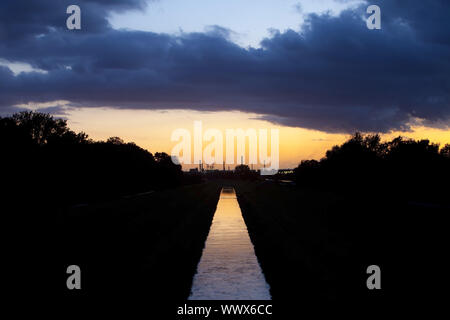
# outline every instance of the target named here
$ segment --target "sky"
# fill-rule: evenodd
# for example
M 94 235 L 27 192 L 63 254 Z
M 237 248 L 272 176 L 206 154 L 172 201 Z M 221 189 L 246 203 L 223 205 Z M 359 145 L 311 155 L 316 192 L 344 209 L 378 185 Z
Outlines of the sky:
M 309 13 L 320 13 L 329 12 L 334 15 L 339 14 L 343 9 L 353 7 L 363 0 L 342 1 L 328 0 L 303 1 L 293 0 L 249 0 L 245 1 L 239 0 L 218 1 L 210 0 L 169 0 L 167 1 L 151 1 L 144 10 L 124 13 L 113 13 L 109 21 L 115 29 L 141 30 L 152 32 L 175 34 L 197 32 L 202 32 L 209 27 L 215 25 L 232 31 L 232 41 L 244 47 L 260 47 L 260 41 L 269 36 L 271 28 L 282 31 L 289 29 L 298 29 L 304 21 L 303 16 Z
M 36 109 L 66 118 L 72 130 L 87 132 L 95 140 L 117 135 L 150 150 L 170 152 L 174 144 L 170 140 L 171 132 L 178 128 L 191 129 L 195 120 L 202 120 L 206 128 L 276 128 L 280 130 L 280 154 L 282 167 L 295 167 L 301 159 L 321 158 L 327 149 L 342 142 L 356 131 L 381 133 L 385 139 L 399 135 L 430 139 L 441 144 L 450 143 L 450 21 L 448 17 L 450 2 L 443 0 L 419 1 L 384 0 L 369 1 L 381 7 L 382 30 L 369 30 L 365 23 L 367 2 L 338 0 L 227 0 L 153 0 L 66 0 L 1 0 L 0 9 L 0 117 L 22 110 Z M 66 26 L 66 7 L 75 3 L 81 7 L 81 30 L 68 30 Z

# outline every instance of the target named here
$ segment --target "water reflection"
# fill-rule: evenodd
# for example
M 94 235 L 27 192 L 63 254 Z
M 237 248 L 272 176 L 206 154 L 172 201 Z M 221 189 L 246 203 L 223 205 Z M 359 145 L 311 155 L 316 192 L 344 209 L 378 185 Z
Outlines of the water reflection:
M 220 197 L 201 259 L 197 269 L 197 273 L 194 278 L 189 300 L 270 300 L 269 286 L 266 282 L 254 252 L 242 214 L 233 188 L 223 188 Z

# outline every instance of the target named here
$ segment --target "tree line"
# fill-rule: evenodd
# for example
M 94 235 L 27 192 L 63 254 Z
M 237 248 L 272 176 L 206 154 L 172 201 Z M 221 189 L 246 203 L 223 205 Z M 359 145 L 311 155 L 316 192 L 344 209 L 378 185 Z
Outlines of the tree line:
M 294 176 L 298 186 L 313 186 L 332 189 L 339 189 L 343 192 L 351 192 L 356 193 L 377 190 L 382 190 L 385 194 L 423 201 L 433 200 L 441 202 L 445 200 L 448 195 L 450 176 L 450 143 L 440 148 L 438 144 L 432 143 L 428 140 L 416 140 L 398 137 L 386 142 L 382 142 L 379 134 L 367 134 L 355 133 L 346 142 L 327 151 L 325 157 L 319 161 L 313 160 L 303 160 L 294 171 Z
M 9 117 L 0 118 L 0 144 L 2 151 L 3 168 L 7 176 L 10 190 L 16 194 L 21 193 L 34 197 L 44 197 L 55 202 L 62 202 L 87 201 L 104 197 L 130 194 L 179 185 L 182 181 L 182 173 L 181 166 L 173 163 L 170 156 L 165 153 L 158 152 L 154 154 L 138 146 L 134 142 L 125 143 L 120 137 L 112 137 L 104 141 L 95 141 L 83 132 L 76 133 L 69 128 L 65 119 L 54 119 L 51 115 L 32 111 L 28 111 L 15 114 Z
M 65 119 L 56 119 L 48 114 L 31 111 L 17 113 L 9 117 L 0 117 L 0 146 L 2 150 L 1 162 L 4 169 L 4 177 L 12 192 L 47 197 L 59 202 L 89 200 L 165 188 L 198 181 L 189 176 L 183 176 L 181 166 L 173 163 L 169 155 L 157 152 L 153 154 L 132 142 L 126 143 L 119 137 L 112 137 L 104 141 L 95 141 L 83 132 L 76 133 L 70 129 Z M 341 145 L 327 151 L 325 157 L 320 160 L 303 160 L 294 171 L 294 179 L 299 187 L 317 187 L 352 192 L 382 189 L 393 194 L 405 196 L 412 199 L 427 200 L 443 200 L 448 189 L 447 185 L 450 177 L 450 143 L 442 147 L 427 140 L 415 140 L 398 137 L 384 143 L 378 134 L 363 135 L 357 132 Z M 235 175 L 243 178 L 248 176 L 250 171 L 247 166 L 237 167 Z

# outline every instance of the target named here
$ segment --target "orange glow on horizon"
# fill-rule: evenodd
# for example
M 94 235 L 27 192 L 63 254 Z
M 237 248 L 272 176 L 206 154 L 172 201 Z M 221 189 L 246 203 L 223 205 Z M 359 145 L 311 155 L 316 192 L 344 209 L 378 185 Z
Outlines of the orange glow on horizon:
M 185 128 L 193 134 L 193 125 L 196 120 L 203 121 L 203 132 L 210 128 L 216 128 L 223 132 L 225 137 L 225 129 L 236 129 L 241 128 L 245 130 L 251 128 L 258 129 L 279 129 L 280 135 L 280 168 L 295 168 L 301 160 L 312 159 L 318 160 L 324 156 L 326 151 L 335 145 L 339 145 L 349 138 L 350 134 L 336 134 L 307 129 L 281 126 L 257 119 L 259 115 L 240 112 L 203 112 L 184 110 L 153 111 L 147 110 L 122 110 L 106 108 L 84 108 L 69 111 L 68 124 L 72 130 L 86 132 L 93 140 L 105 140 L 112 136 L 118 136 L 127 142 L 133 142 L 152 153 L 163 152 L 170 154 L 172 149 L 178 142 L 171 142 L 171 133 L 178 128 Z M 450 142 L 450 130 L 439 129 L 424 127 L 414 127 L 411 132 L 393 132 L 381 135 L 383 141 L 389 140 L 397 136 L 402 136 L 415 139 L 427 139 L 442 146 Z M 217 168 L 222 168 L 222 164 L 217 164 Z M 204 142 L 203 148 L 209 143 Z M 193 166 L 183 166 L 186 169 Z

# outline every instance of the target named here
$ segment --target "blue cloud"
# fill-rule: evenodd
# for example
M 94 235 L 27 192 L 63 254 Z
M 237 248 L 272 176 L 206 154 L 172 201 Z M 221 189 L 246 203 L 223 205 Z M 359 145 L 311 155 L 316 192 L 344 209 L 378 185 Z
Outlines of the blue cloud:
M 362 17 L 365 13 L 365 6 L 343 12 L 338 16 L 310 14 L 302 31 L 275 32 L 261 42 L 261 48 L 244 49 L 229 40 L 230 31 L 220 27 L 214 27 L 204 33 L 189 33 L 174 35 L 137 31 L 113 30 L 104 17 L 112 10 L 140 9 L 144 5 L 142 1 L 116 1 L 116 7 L 105 1 L 80 1 L 85 5 L 97 8 L 80 33 L 64 30 L 65 17 L 55 17 L 48 7 L 53 1 L 30 1 L 29 12 L 20 12 L 12 0 L 0 3 L 0 13 L 9 10 L 7 16 L 16 18 L 5 22 L 0 18 L 0 34 L 9 33 L 0 44 L 0 58 L 27 63 L 48 73 L 22 73 L 16 76 L 6 68 L 0 66 L 0 107 L 5 108 L 20 103 L 68 100 L 75 104 L 92 107 L 107 106 L 122 108 L 220 110 L 237 110 L 259 113 L 263 119 L 278 123 L 333 132 L 407 130 L 416 117 L 429 126 L 448 126 L 450 117 L 450 26 L 446 15 L 450 10 L 450 2 L 435 0 L 426 2 L 415 0 L 407 3 L 394 0 L 377 2 L 382 9 L 382 30 L 368 30 Z M 35 29 L 30 26 L 35 20 Z

